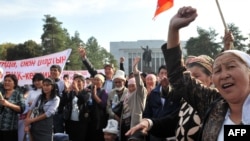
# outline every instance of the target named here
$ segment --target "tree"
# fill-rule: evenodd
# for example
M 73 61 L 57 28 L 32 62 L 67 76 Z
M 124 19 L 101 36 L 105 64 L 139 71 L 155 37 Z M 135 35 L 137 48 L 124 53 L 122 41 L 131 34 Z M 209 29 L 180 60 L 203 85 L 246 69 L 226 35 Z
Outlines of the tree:
M 107 52 L 108 51 L 104 48 L 101 48 L 100 51 L 101 55 L 102 53 L 103 58 L 104 58 L 102 62 L 104 63 L 102 64 L 109 64 L 107 63 L 114 64 L 115 67 L 118 67 L 116 66 L 117 62 L 117 61 L 111 53 Z
M 187 42 L 185 47 L 187 50 L 187 54 L 189 55 L 193 55 L 197 56 L 202 54 L 207 55 L 211 57 L 213 57 L 220 52 L 222 48 L 219 44 L 219 43 L 214 42 L 216 41 L 216 37 L 218 34 L 214 29 L 210 28 L 209 29 L 208 31 L 199 27 L 197 27 L 197 31 L 199 35 L 198 37 L 191 37 Z
M 30 40 L 23 43 L 24 44 L 19 44 L 8 48 L 6 52 L 6 59 L 9 61 L 14 60 L 18 60 L 31 58 L 35 57 L 40 56 L 42 55 L 41 48 L 42 47 L 35 42 L 35 41 Z
M 42 50 L 42 46 L 38 44 L 34 41 L 33 40 L 29 40 L 25 42 L 24 43 L 25 49 L 27 53 L 27 55 L 22 57 L 24 58 L 23 59 L 31 58 L 41 56 L 43 55 L 42 52 L 43 54 Z
M 50 54 L 64 50 L 69 47 L 67 45 L 69 44 L 70 38 L 69 34 L 66 29 L 65 29 L 61 27 L 62 23 L 62 22 L 57 21 L 57 19 L 56 18 L 49 15 L 45 15 L 45 19 L 42 20 L 46 23 L 43 25 L 43 29 L 44 33 L 41 35 L 43 50 L 43 54 L 45 55 Z
M 3 43 L 5 44 L 1 44 L 0 47 L 0 51 L 1 55 L 0 56 L 0 60 L 6 60 L 7 58 L 7 52 L 8 48 L 12 48 L 12 47 L 16 46 L 16 44 L 10 43 Z
M 246 47 L 248 46 L 244 43 L 242 42 L 245 42 L 248 38 L 243 36 L 241 32 L 238 27 L 234 26 L 236 25 L 232 23 L 227 25 L 229 26 L 228 27 L 229 29 L 232 33 L 234 37 L 234 44 L 233 42 L 234 46 L 234 49 L 240 50 L 242 51 L 246 51 L 250 49 Z
M 114 60 L 114 56 L 108 52 L 107 51 L 105 48 L 99 46 L 97 41 L 96 38 L 92 37 L 90 37 L 86 43 L 85 46 L 87 52 L 87 56 L 90 61 L 96 69 L 103 69 L 104 64 L 107 63 L 111 63 L 115 65 L 115 67 L 117 67 L 116 64 L 117 64 L 115 58 Z M 84 69 L 85 69 L 84 65 L 83 68 Z
M 248 47 L 247 53 L 250 54 L 250 40 L 249 40 L 248 41 L 247 47 Z M 249 33 L 248 36 L 249 38 L 247 38 L 250 39 L 250 35 Z
M 76 31 L 73 37 L 71 37 L 70 45 L 69 46 L 72 50 L 70 57 L 69 55 L 68 63 L 66 63 L 66 69 L 71 70 L 78 70 L 82 69 L 82 64 L 81 59 L 79 55 L 78 50 L 79 45 L 83 45 L 84 44 L 82 40 L 81 41 L 79 32 Z

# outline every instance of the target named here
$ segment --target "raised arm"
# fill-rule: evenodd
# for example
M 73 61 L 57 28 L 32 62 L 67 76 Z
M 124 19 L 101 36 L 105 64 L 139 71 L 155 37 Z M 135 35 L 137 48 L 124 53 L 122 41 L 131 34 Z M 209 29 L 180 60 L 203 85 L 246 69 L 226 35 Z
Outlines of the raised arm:
M 182 52 L 180 47 L 179 32 L 180 29 L 187 26 L 188 25 L 197 17 L 196 9 L 195 9 L 191 7 L 183 7 L 178 10 L 178 11 L 172 18 L 170 21 L 169 26 L 167 44 L 165 44 L 162 46 L 162 50 L 167 67 L 169 82 L 173 85 L 177 84 L 180 79 L 182 79 L 183 72 L 186 71 L 186 70 L 182 56 Z
M 168 44 L 163 45 L 162 48 L 168 69 L 168 73 L 176 73 L 175 70 L 177 68 L 179 69 L 181 66 L 180 61 L 182 56 L 181 55 L 181 50 L 177 47 L 179 47 L 179 31 L 181 28 L 186 26 L 190 24 L 196 17 L 197 16 L 196 9 L 189 7 L 184 7 L 180 8 L 177 14 L 171 19 L 169 27 L 168 36 Z M 149 119 L 143 119 L 140 123 L 130 129 L 126 134 L 128 136 L 139 130 L 141 130 L 145 133 L 150 130 L 150 129 L 153 125 L 153 121 Z M 157 126 L 157 124 L 160 125 L 164 122 L 163 127 L 168 127 L 167 122 L 175 124 L 176 120 L 174 123 L 172 117 L 167 117 L 163 119 L 162 119 L 158 122 L 159 121 L 154 121 L 156 125 L 157 131 L 164 131 L 161 126 Z M 168 51 L 166 50 L 171 50 L 175 48 L 177 48 L 176 50 L 166 52 Z M 182 70 L 178 70 L 181 74 L 182 76 Z M 168 136 L 169 133 L 163 134 L 167 136 Z M 166 80 L 166 82 L 166 87 L 168 84 Z M 169 71 L 170 68 L 171 71 Z M 172 133 L 174 132 L 173 130 Z
M 85 48 L 84 48 L 80 46 L 78 49 L 78 51 L 82 59 L 82 61 L 85 66 L 92 77 L 94 77 L 98 72 L 97 71 L 88 59 L 87 57 Z
M 125 57 L 120 57 L 120 70 L 125 71 L 124 66 Z
M 183 7 L 178 10 L 178 11 L 171 20 L 169 26 L 168 37 L 167 42 L 168 40 L 167 49 L 170 49 L 179 45 L 180 44 L 179 37 L 179 30 L 184 27 L 188 26 L 192 21 L 194 21 L 197 16 L 196 9 L 191 7 Z
M 141 78 L 140 71 L 138 69 L 138 64 L 140 60 L 140 57 L 135 57 L 133 61 L 133 71 L 136 83 L 136 92 L 133 98 L 135 99 L 133 107 L 134 106 L 131 110 L 132 115 L 131 116 L 131 122 L 130 126 L 132 127 L 139 123 L 140 122 L 142 118 L 142 114 L 145 108 L 146 99 L 147 95 L 147 90 L 144 86 L 144 84 Z
M 166 62 L 168 71 L 168 76 L 170 83 L 173 87 L 175 89 L 182 89 L 182 88 L 186 89 L 184 93 L 183 94 L 184 99 L 197 110 L 199 115 L 203 117 L 207 108 L 214 99 L 218 98 L 218 93 L 216 89 L 208 88 L 203 85 L 197 80 L 193 78 L 189 72 L 185 72 L 185 67 L 183 63 L 182 52 L 180 47 L 179 34 L 180 29 L 187 26 L 193 21 L 194 21 L 197 16 L 196 9 L 191 7 L 183 7 L 178 10 L 178 11 L 176 15 L 174 15 L 170 22 L 169 26 L 168 37 L 168 42 L 167 47 L 163 48 L 162 48 Z
M 137 88 L 137 92 L 141 93 L 142 92 L 144 88 L 144 84 L 142 80 L 140 75 L 140 71 L 138 69 L 138 64 L 141 58 L 139 57 L 135 57 L 133 61 L 133 72 L 135 77 Z
M 223 36 L 224 47 L 223 51 L 232 49 L 230 45 L 230 43 L 234 41 L 234 39 L 233 35 L 231 31 L 225 30 L 224 37 Z

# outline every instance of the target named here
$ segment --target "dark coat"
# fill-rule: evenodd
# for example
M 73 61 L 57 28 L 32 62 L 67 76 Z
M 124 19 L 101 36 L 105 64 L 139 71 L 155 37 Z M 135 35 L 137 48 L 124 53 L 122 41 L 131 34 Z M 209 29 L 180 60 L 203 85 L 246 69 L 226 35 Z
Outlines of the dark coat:
M 64 91 L 62 99 L 62 104 L 64 108 L 64 119 L 66 120 L 70 120 L 70 116 L 72 111 L 72 101 L 75 95 L 78 99 L 77 104 L 79 108 L 79 120 L 86 120 L 86 114 L 89 114 L 90 110 L 89 103 L 88 103 L 91 96 L 90 90 L 84 89 L 77 95 L 76 94 L 74 91 L 70 91 L 69 93 L 65 93 Z
M 181 100 L 180 94 L 176 93 L 176 91 L 170 90 L 169 92 L 165 92 L 160 90 L 161 86 L 162 85 L 158 85 L 155 89 L 153 89 L 147 98 L 146 108 L 145 109 L 143 115 L 144 118 L 160 118 L 166 116 L 174 111 L 179 108 L 180 104 L 180 98 Z M 165 102 L 163 104 L 161 100 L 163 97 L 165 100 Z
M 204 122 L 201 129 L 199 130 L 200 134 L 200 139 L 195 140 L 213 141 L 217 140 L 218 135 L 222 126 L 228 107 L 227 103 L 223 100 L 218 92 L 215 88 L 210 88 L 206 87 L 192 77 L 190 73 L 185 72 L 185 67 L 183 66 L 182 53 L 180 47 L 173 48 L 167 50 L 165 44 L 162 48 L 164 56 L 166 62 L 169 75 L 169 80 L 173 87 L 181 87 L 186 90 L 183 94 L 183 98 L 196 110 L 202 122 Z M 192 127 L 185 126 L 184 129 L 191 129 Z

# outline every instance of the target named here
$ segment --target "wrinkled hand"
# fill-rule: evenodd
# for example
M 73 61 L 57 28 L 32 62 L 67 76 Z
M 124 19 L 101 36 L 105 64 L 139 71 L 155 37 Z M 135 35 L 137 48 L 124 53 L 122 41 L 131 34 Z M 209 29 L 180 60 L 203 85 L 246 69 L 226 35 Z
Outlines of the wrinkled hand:
M 185 27 L 189 25 L 192 21 L 194 21 L 197 16 L 198 16 L 197 13 L 196 9 L 189 6 L 187 7 L 183 7 L 179 9 L 177 14 L 175 15 L 174 16 L 171 20 L 170 24 L 171 26 L 172 27 L 177 30 L 183 27 Z
M 84 48 L 80 46 L 78 49 L 78 51 L 80 55 L 82 58 L 86 58 L 86 52 L 85 48 Z
M 137 131 L 141 130 L 142 132 L 142 133 L 146 135 L 149 128 L 149 122 L 145 119 L 143 119 L 140 123 L 135 126 L 131 128 L 129 128 L 131 129 L 127 131 L 125 135 L 127 136 L 131 136 L 132 135 Z
M 225 33 L 223 38 L 224 44 L 224 50 L 228 50 L 232 48 L 230 48 L 231 46 L 230 45 L 233 41 L 234 43 L 234 37 L 231 31 L 225 30 Z

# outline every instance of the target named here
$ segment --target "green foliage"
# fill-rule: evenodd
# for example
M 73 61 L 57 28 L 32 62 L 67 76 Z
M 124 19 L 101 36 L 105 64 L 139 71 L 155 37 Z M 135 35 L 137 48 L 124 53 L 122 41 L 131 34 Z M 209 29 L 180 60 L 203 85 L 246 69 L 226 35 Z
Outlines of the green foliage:
M 80 33 L 76 31 L 74 35 L 71 38 L 66 28 L 62 28 L 62 22 L 60 22 L 54 17 L 49 15 L 45 15 L 43 29 L 44 32 L 41 36 L 42 41 L 40 46 L 35 41 L 29 40 L 23 43 L 18 44 L 6 43 L 0 45 L 0 54 L 1 52 L 0 60 L 17 60 L 31 58 L 40 56 L 55 53 L 71 47 L 72 51 L 66 64 L 65 69 L 70 70 L 78 70 L 85 69 L 78 52 L 79 45 L 83 45 L 86 46 L 88 57 L 91 62 L 97 69 L 103 69 L 103 63 L 111 63 L 116 64 L 116 60 L 115 60 L 113 55 L 109 53 L 106 49 L 102 48 L 94 37 L 90 37 L 85 45 L 80 37 Z
M 20 44 L 12 46 L 8 48 L 7 47 L 6 54 L 6 60 L 10 61 L 13 60 L 18 60 L 30 58 L 37 57 L 42 55 L 41 49 L 43 48 L 34 41 L 30 40 L 28 42 L 27 40 L 24 44 Z
M 0 47 L 0 54 L 1 52 L 0 59 L 3 60 L 7 60 L 7 49 L 10 48 L 14 47 L 16 45 L 12 43 L 3 43 L 5 44 L 1 44 Z
M 247 47 L 248 48 L 247 53 L 250 54 L 250 42 L 248 42 Z M 250 39 L 250 34 L 248 34 L 248 38 L 249 37 L 248 39 Z M 249 40 L 249 41 L 250 41 L 250 40 Z
M 43 54 L 45 55 L 57 52 L 64 50 L 68 48 L 67 45 L 69 45 L 70 37 L 66 29 L 61 28 L 62 22 L 57 21 L 57 19 L 56 18 L 49 15 L 45 15 L 45 19 L 42 20 L 46 23 L 43 25 L 43 29 L 44 33 L 41 35 L 43 50 Z
M 197 56 L 203 54 L 211 56 L 209 57 L 213 57 L 217 54 L 221 52 L 221 51 L 224 47 L 223 41 L 223 37 L 220 37 L 221 41 L 220 42 L 216 42 L 216 38 L 218 34 L 217 34 L 215 30 L 211 28 L 208 29 L 210 30 L 206 30 L 199 27 L 197 27 L 198 37 L 193 37 L 188 40 L 185 47 L 187 50 L 187 55 L 193 55 Z M 247 46 L 245 43 L 248 38 L 243 36 L 241 32 L 238 27 L 237 27 L 233 24 L 228 24 L 228 27 L 229 29 L 232 33 L 234 37 L 234 49 L 241 50 L 250 53 L 250 48 L 249 50 L 250 44 L 249 42 Z
M 232 30 L 232 33 L 234 37 L 234 49 L 240 50 L 243 51 L 248 51 L 249 49 L 245 43 L 245 42 L 248 38 L 243 36 L 241 33 L 241 32 L 238 27 L 237 27 L 232 23 L 227 25 L 229 26 L 228 27 L 231 32 Z
M 68 63 L 66 63 L 66 65 L 65 69 L 72 70 L 80 70 L 82 69 L 82 65 L 83 65 L 81 61 L 81 59 L 78 52 L 78 48 L 80 44 L 84 44 L 82 40 L 80 38 L 80 34 L 76 31 L 74 36 L 72 38 L 71 36 L 70 43 L 68 46 L 72 49 L 71 55 L 69 56 Z
M 94 37 L 90 37 L 86 43 L 85 46 L 85 48 L 87 52 L 87 56 L 90 61 L 96 69 L 103 69 L 104 64 L 109 63 L 117 64 L 115 59 L 113 55 L 107 52 L 107 50 L 102 47 L 99 46 L 97 41 Z M 115 67 L 117 67 L 116 65 Z M 84 69 L 84 66 L 83 67 Z
M 30 58 L 55 53 L 71 47 L 72 51 L 67 63 L 65 69 L 72 70 L 79 70 L 86 69 L 82 63 L 81 59 L 79 55 L 78 50 L 79 45 L 83 45 L 86 49 L 88 58 L 93 65 L 97 69 L 103 69 L 103 65 L 106 63 L 114 64 L 117 69 L 117 60 L 115 60 L 113 55 L 111 54 L 104 48 L 99 45 L 97 40 L 94 36 L 89 38 L 85 44 L 80 37 L 80 33 L 76 31 L 72 38 L 66 29 L 62 27 L 63 23 L 58 21 L 56 18 L 50 15 L 43 15 L 46 17 L 42 20 L 44 21 L 43 30 L 44 31 L 41 37 L 42 40 L 41 45 L 36 43 L 35 41 L 29 40 L 23 43 L 18 44 L 8 43 L 0 44 L 0 60 L 16 60 Z M 215 42 L 218 35 L 214 29 L 210 28 L 207 30 L 197 27 L 198 37 L 193 37 L 188 40 L 185 47 L 187 50 L 187 55 L 195 55 L 195 56 L 203 54 L 213 57 L 221 51 L 223 47 L 223 39 L 221 36 L 221 42 Z M 244 37 L 238 27 L 233 24 L 228 25 L 229 30 L 233 33 L 235 40 L 234 45 L 235 49 L 238 49 L 250 53 L 250 43 L 247 37 Z
M 208 31 L 199 27 L 197 27 L 197 31 L 199 35 L 198 37 L 193 37 L 188 40 L 185 47 L 187 49 L 187 53 L 188 55 L 192 55 L 197 56 L 202 54 L 207 55 L 213 57 L 217 54 L 219 53 L 222 48 L 219 44 L 215 42 L 216 38 L 217 34 L 218 35 L 214 29 L 210 28 L 209 29 Z

